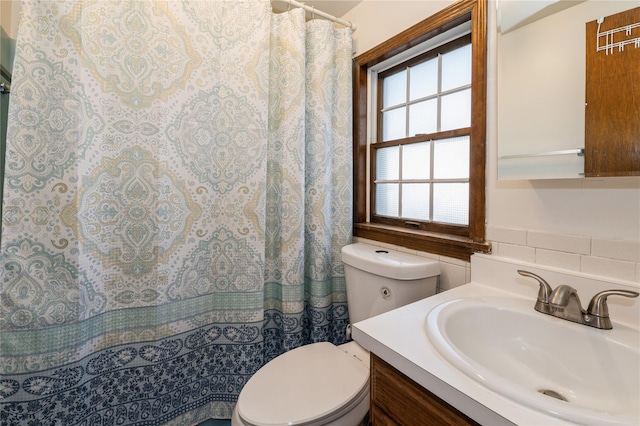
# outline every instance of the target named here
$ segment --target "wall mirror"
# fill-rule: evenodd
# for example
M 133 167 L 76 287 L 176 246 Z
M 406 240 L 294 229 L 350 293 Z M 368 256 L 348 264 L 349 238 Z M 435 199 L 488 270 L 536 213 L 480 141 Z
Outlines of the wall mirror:
M 498 179 L 546 179 L 579 178 L 584 176 L 585 106 L 585 23 L 639 6 L 640 1 L 556 0 L 498 0 L 497 5 L 498 26 L 497 43 L 498 137 Z

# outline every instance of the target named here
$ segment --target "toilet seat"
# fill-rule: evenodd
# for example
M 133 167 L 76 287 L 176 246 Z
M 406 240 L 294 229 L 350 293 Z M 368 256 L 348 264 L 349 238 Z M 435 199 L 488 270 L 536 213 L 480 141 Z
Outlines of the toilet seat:
M 323 342 L 299 347 L 275 358 L 259 370 L 247 383 L 242 390 L 236 407 L 237 413 L 245 424 L 256 426 L 297 425 L 309 425 L 324 424 L 343 415 L 361 402 L 368 394 L 369 367 L 331 343 Z

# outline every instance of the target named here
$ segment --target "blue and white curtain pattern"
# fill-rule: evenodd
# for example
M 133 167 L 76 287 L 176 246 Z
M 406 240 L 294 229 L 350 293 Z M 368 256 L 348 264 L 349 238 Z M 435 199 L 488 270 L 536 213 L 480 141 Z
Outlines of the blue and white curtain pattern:
M 340 249 L 351 239 L 351 37 L 349 29 L 336 29 L 330 21 L 305 21 L 302 9 L 274 16 L 269 1 L 26 1 L 22 4 L 9 114 L 0 255 L 0 425 L 193 425 L 208 418 L 229 418 L 241 388 L 259 367 L 282 352 L 313 341 L 344 342 L 348 316 Z

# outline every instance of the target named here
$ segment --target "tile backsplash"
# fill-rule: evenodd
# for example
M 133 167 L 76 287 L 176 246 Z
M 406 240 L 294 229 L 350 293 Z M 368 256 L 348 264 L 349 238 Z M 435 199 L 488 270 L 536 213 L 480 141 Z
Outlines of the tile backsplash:
M 554 233 L 523 229 L 488 226 L 487 231 L 487 239 L 492 242 L 492 254 L 542 265 L 582 272 L 598 276 L 640 283 L 640 241 L 598 238 L 586 236 Z
M 457 259 L 409 249 L 402 247 L 370 240 L 358 237 L 354 237 L 353 241 L 365 243 L 381 247 L 390 250 L 394 250 L 421 256 L 431 259 L 439 260 L 441 264 L 441 273 L 438 279 L 437 290 L 438 293 L 470 282 L 471 278 L 471 274 L 470 263 Z
M 487 238 L 492 244 L 492 254 L 499 256 L 541 265 L 581 272 L 601 277 L 640 283 L 640 241 L 607 239 L 576 235 L 554 233 L 523 229 L 487 226 Z M 454 258 L 445 257 L 370 240 L 354 237 L 354 242 L 360 242 L 434 259 L 441 261 L 441 274 L 438 281 L 437 291 L 441 292 L 468 283 L 471 279 L 471 264 Z

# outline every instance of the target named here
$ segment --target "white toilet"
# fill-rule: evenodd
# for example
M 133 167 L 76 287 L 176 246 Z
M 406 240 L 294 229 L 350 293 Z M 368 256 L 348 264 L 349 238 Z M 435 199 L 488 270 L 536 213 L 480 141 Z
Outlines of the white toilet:
M 277 357 L 265 365 L 249 380 L 240 393 L 231 422 L 232 426 L 293 426 L 297 425 L 314 426 L 355 426 L 361 423 L 369 410 L 369 353 L 354 341 L 338 346 L 328 343 L 316 343 L 296 348 Z M 389 251 L 367 244 L 357 243 L 346 246 L 342 249 L 342 260 L 344 265 L 350 323 L 354 323 L 435 294 L 437 278 L 440 273 L 440 262 L 404 253 Z

